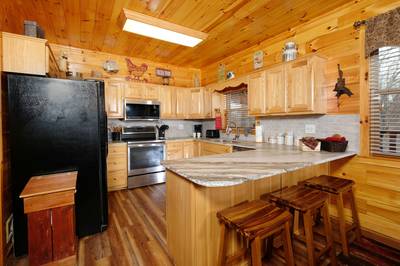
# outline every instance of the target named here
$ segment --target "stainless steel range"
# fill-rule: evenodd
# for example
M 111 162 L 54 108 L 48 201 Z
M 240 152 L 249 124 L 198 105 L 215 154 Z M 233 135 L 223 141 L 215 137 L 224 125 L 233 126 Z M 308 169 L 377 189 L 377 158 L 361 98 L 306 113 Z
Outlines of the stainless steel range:
M 132 188 L 165 182 L 165 168 L 161 165 L 161 161 L 165 159 L 166 154 L 165 141 L 161 140 L 158 140 L 157 129 L 152 126 L 136 126 L 132 127 L 124 127 L 122 131 L 122 139 L 128 143 L 128 188 Z

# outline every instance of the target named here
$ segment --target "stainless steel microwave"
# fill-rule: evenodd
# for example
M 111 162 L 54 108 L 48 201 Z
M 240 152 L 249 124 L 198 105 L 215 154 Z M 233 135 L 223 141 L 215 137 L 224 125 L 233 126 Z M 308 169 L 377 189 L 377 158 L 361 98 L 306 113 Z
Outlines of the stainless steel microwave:
M 131 120 L 129 121 L 137 120 L 135 121 L 141 120 L 145 120 L 150 121 L 159 120 L 160 118 L 160 102 L 151 100 L 135 100 L 125 99 L 124 114 L 124 120 Z

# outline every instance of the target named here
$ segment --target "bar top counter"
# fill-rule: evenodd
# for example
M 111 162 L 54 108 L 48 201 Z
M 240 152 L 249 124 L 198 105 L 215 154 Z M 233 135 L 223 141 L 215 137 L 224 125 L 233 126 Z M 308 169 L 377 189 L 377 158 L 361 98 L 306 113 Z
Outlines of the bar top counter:
M 349 151 L 336 153 L 322 151 L 318 152 L 306 152 L 299 150 L 299 147 L 274 144 L 250 142 L 242 142 L 232 143 L 228 141 L 205 139 L 199 139 L 202 141 L 221 144 L 247 148 L 252 150 L 222 154 L 198 157 L 189 159 L 171 160 L 164 161 L 163 164 L 167 169 L 192 182 L 198 185 L 208 187 L 219 187 L 237 185 L 250 180 L 255 180 L 298 170 L 309 166 L 326 163 L 347 157 L 356 155 L 356 152 Z

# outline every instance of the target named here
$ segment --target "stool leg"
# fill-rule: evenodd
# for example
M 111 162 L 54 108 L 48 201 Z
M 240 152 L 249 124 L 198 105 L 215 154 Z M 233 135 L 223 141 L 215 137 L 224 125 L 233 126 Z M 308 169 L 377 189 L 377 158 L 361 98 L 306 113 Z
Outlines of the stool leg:
M 336 252 L 334 243 L 333 238 L 331 225 L 330 221 L 329 210 L 329 205 L 328 201 L 326 201 L 323 207 L 323 215 L 324 227 L 326 238 L 327 247 L 328 246 L 330 246 L 331 264 L 332 265 L 336 265 Z
M 308 261 L 308 265 L 310 266 L 314 266 L 315 264 L 314 245 L 313 239 L 312 220 L 311 211 L 309 210 L 303 214 L 304 224 L 305 233 L 306 243 L 307 253 Z
M 261 248 L 260 237 L 258 236 L 255 238 L 254 238 L 251 244 L 252 263 L 252 266 L 262 266 Z
M 283 232 L 283 236 L 282 238 L 284 247 L 285 255 L 286 265 L 293 266 L 294 266 L 294 260 L 292 243 L 291 239 L 290 224 L 288 220 L 285 224 Z
M 339 224 L 339 228 L 341 241 L 343 253 L 345 256 L 349 256 L 349 251 L 347 237 L 346 228 L 346 224 L 344 212 L 343 195 L 341 192 L 336 196 L 337 209 L 338 213 Z
M 360 241 L 361 236 L 359 219 L 358 212 L 356 205 L 356 203 L 353 189 L 351 188 L 349 191 L 350 196 L 350 200 L 352 213 L 353 224 L 355 225 L 355 232 L 357 241 Z
M 272 256 L 273 250 L 273 246 L 274 236 L 272 235 L 268 237 L 267 236 L 266 247 L 266 256 L 267 258 L 271 258 Z
M 221 266 L 225 265 L 226 263 L 226 254 L 227 236 L 227 229 L 224 223 L 220 223 L 220 242 L 218 260 L 218 265 Z

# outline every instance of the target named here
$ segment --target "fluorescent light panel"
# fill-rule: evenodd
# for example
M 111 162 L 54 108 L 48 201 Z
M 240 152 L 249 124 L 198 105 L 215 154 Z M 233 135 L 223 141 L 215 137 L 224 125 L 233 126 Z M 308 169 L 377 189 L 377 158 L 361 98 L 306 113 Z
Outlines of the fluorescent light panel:
M 190 47 L 194 47 L 207 38 L 207 34 L 197 31 L 175 24 L 152 17 L 143 14 L 128 10 L 124 9 L 123 11 L 125 15 L 126 19 L 125 24 L 124 22 L 123 30 L 137 34 L 173 43 Z M 193 34 L 189 35 L 181 32 L 188 32 Z M 177 29 L 177 31 L 171 30 L 172 29 Z

